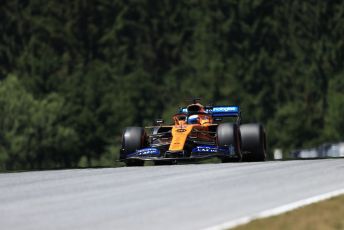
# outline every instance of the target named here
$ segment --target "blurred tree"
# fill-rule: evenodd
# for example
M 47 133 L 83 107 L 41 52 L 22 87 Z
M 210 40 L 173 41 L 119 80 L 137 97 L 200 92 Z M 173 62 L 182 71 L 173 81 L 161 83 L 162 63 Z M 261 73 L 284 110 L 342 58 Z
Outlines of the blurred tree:
M 125 126 L 150 124 L 154 119 L 161 116 L 168 120 L 178 107 L 185 105 L 188 98 L 201 97 L 204 103 L 225 104 L 240 104 L 245 122 L 261 122 L 267 125 L 271 149 L 275 147 L 289 149 L 313 145 L 321 142 L 342 139 L 339 131 L 341 122 L 340 115 L 341 93 L 337 87 L 341 83 L 344 43 L 342 37 L 344 33 L 344 1 L 311 1 L 301 2 L 294 0 L 279 2 L 256 0 L 173 1 L 131 0 L 53 1 L 33 0 L 29 1 L 5 0 L 0 2 L 0 80 L 4 92 L 13 94 L 4 104 L 25 103 L 40 113 L 34 113 L 28 108 L 20 113 L 15 111 L 2 112 L 13 119 L 24 119 L 34 134 L 2 130 L 0 138 L 5 144 L 0 147 L 0 161 L 5 162 L 26 162 L 18 156 L 32 154 L 33 167 L 52 167 L 76 165 L 79 160 L 83 166 L 90 166 L 109 158 L 107 154 L 118 148 L 121 137 L 120 133 Z M 26 149 L 29 136 L 29 143 L 37 142 L 38 149 Z M 16 94 L 7 89 L 12 84 L 19 89 Z M 59 147 L 56 143 L 68 137 L 69 141 Z M 17 80 L 5 81 L 11 75 L 19 76 Z M 9 151 L 11 145 L 23 147 Z M 41 111 L 50 111 L 46 115 Z M 293 142 L 295 135 L 299 139 Z
M 327 99 L 328 97 L 328 106 L 327 113 L 325 119 L 325 128 L 324 137 L 325 141 L 333 142 L 336 141 L 344 141 L 344 132 L 343 134 L 344 127 L 344 95 L 343 91 L 344 85 L 344 77 L 343 73 L 339 74 L 332 79 L 329 84 L 328 94 Z
M 2 169 L 35 169 L 76 166 L 79 156 L 75 154 L 75 145 L 78 141 L 76 133 L 73 129 L 63 126 L 61 121 L 64 102 L 62 98 L 55 94 L 48 95 L 47 98 L 41 101 L 35 100 L 22 86 L 15 76 L 10 76 L 0 83 L 0 106 L 1 110 L 0 121 L 0 144 L 1 148 L 0 156 Z

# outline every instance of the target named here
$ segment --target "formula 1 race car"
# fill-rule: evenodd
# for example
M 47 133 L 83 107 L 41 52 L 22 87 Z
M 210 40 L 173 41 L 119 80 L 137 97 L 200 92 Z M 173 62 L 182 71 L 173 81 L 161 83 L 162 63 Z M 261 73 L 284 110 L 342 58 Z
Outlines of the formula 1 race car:
M 122 138 L 122 147 L 120 151 L 120 160 L 124 162 L 129 166 L 142 166 L 145 161 L 153 161 L 157 164 L 171 163 L 183 161 L 197 160 L 218 157 L 224 162 L 242 161 L 264 161 L 266 158 L 266 135 L 262 124 L 241 124 L 241 113 L 238 106 L 204 106 L 199 103 L 199 99 L 194 99 L 193 103 L 184 108 L 180 108 L 179 113 L 173 116 L 174 125 L 163 125 L 163 120 L 157 120 L 155 126 L 147 127 L 128 127 L 124 130 Z M 231 118 L 235 121 L 229 122 L 222 122 L 226 118 Z

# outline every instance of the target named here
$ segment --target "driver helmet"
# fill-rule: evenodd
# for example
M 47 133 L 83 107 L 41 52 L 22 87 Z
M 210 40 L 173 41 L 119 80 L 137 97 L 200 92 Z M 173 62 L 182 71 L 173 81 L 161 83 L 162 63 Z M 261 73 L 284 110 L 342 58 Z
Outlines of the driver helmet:
M 200 119 L 198 115 L 192 115 L 190 116 L 189 116 L 187 121 L 189 125 L 190 124 L 196 124 L 200 123 Z

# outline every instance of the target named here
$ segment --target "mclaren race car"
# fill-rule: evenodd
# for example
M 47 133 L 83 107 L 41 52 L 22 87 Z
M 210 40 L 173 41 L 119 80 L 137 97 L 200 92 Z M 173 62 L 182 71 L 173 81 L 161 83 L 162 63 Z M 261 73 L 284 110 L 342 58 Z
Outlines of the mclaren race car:
M 122 147 L 120 151 L 120 160 L 124 162 L 129 166 L 142 166 L 145 161 L 153 161 L 157 164 L 171 163 L 183 161 L 197 160 L 218 157 L 224 162 L 242 161 L 264 161 L 266 158 L 266 137 L 264 129 L 261 124 L 241 124 L 241 113 L 238 106 L 204 106 L 194 99 L 193 103 L 184 108 L 180 108 L 179 113 L 173 116 L 173 124 L 169 125 L 164 125 L 162 120 L 157 120 L 155 126 L 147 127 L 127 127 L 124 131 L 122 137 Z M 226 118 L 232 118 L 232 122 L 222 122 Z

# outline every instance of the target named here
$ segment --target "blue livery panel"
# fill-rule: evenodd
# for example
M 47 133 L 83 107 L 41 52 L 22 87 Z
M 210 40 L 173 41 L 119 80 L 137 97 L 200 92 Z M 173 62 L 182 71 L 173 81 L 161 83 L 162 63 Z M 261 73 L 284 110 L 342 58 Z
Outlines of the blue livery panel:
M 212 115 L 214 117 L 234 117 L 239 116 L 240 112 L 239 106 L 213 106 L 215 107 L 205 109 L 205 112 Z M 187 108 L 180 108 L 179 113 L 183 113 L 186 114 L 188 113 Z
M 144 149 L 137 150 L 133 153 L 127 156 L 128 157 L 155 157 L 160 156 L 160 150 L 156 148 L 142 148 Z
M 211 114 L 212 114 L 213 117 L 229 117 L 238 116 L 240 112 L 238 106 L 218 106 L 213 108 L 206 111 Z
M 211 146 L 206 145 L 202 146 L 196 146 L 196 147 L 192 149 L 192 153 L 203 154 L 220 153 L 227 155 L 230 155 L 235 154 L 234 148 L 233 146 L 223 147 Z

